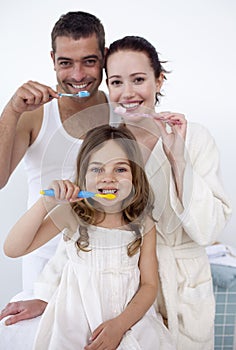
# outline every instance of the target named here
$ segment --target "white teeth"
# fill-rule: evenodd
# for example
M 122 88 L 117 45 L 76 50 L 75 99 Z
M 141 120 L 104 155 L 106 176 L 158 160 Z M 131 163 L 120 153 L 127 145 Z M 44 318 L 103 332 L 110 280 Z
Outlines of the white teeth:
M 139 106 L 139 103 L 129 103 L 125 104 L 122 104 L 122 107 L 127 108 L 125 109 L 135 108 Z
M 71 84 L 73 88 L 78 89 L 83 89 L 88 85 L 84 83 L 84 84 L 77 85 L 73 84 Z
M 100 192 L 102 192 L 104 194 L 113 194 L 117 192 L 117 190 L 115 189 L 101 189 Z

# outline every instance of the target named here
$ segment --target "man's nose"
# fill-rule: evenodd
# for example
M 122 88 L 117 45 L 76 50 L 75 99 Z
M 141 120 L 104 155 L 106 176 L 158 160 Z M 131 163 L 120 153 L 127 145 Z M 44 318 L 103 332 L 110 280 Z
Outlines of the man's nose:
M 86 76 L 86 73 L 84 67 L 81 63 L 75 63 L 73 67 L 72 74 L 71 79 L 72 77 L 75 81 L 79 82 L 83 80 Z

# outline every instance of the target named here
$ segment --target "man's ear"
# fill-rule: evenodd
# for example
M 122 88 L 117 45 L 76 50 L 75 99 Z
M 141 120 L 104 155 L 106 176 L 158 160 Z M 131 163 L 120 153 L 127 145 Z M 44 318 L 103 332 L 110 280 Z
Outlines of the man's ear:
M 105 47 L 104 50 L 103 64 L 103 68 L 105 68 L 105 60 L 108 49 L 109 48 Z
M 52 59 L 54 66 L 54 71 L 55 69 L 55 55 L 54 51 L 50 51 L 50 55 Z
M 105 47 L 104 52 L 104 58 L 106 56 L 108 49 L 109 48 Z

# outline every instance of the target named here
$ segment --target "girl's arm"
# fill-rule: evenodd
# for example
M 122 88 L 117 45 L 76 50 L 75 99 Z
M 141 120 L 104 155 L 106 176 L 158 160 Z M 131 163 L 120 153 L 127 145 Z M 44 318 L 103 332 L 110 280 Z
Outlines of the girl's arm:
M 141 250 L 139 265 L 140 271 L 140 288 L 122 313 L 115 318 L 107 321 L 103 323 L 93 332 L 90 345 L 85 346 L 84 350 L 92 350 L 99 349 L 99 344 L 102 344 L 109 348 L 116 348 L 119 344 L 124 334 L 128 330 L 137 322 L 142 318 L 154 302 L 157 296 L 158 282 L 158 265 L 156 253 L 156 230 L 154 226 L 144 237 L 143 243 Z
M 140 274 L 140 287 L 137 292 L 124 311 L 117 317 L 121 325 L 125 332 L 133 326 L 137 321 L 141 319 L 151 306 L 154 302 L 157 296 L 158 284 L 158 265 L 156 253 L 156 229 L 154 225 L 153 227 L 148 233 L 144 235 L 143 243 L 141 247 L 140 258 L 139 262 Z
M 75 227 L 76 223 L 75 217 L 71 215 L 72 211 L 71 207 L 68 202 L 78 201 L 77 195 L 79 191 L 79 188 L 69 180 L 54 180 L 49 187 L 54 190 L 55 198 L 45 198 L 41 197 L 18 221 L 13 227 L 6 238 L 4 245 L 4 251 L 7 256 L 14 257 L 18 257 L 29 253 L 46 243 L 60 232 L 66 227 L 70 228 Z M 58 201 L 64 201 L 56 208 Z
M 12 257 L 18 257 L 29 253 L 38 248 L 54 237 L 54 236 L 60 232 L 60 229 L 55 225 L 50 216 L 47 216 L 48 212 L 56 206 L 56 202 L 48 204 L 46 207 L 44 198 L 39 198 L 37 202 L 22 216 L 12 228 L 9 233 L 4 243 L 4 251 L 7 256 Z

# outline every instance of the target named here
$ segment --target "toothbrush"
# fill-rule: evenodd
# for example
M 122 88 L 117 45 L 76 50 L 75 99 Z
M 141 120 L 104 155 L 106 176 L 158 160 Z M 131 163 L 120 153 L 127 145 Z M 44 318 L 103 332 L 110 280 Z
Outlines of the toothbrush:
M 120 115 L 126 116 L 141 117 L 149 118 L 154 119 L 154 115 L 153 115 L 150 113 L 146 113 L 130 112 L 126 110 L 126 108 L 119 106 L 114 109 L 114 112 Z M 171 121 L 167 119 L 165 119 L 162 117 L 156 117 L 155 115 L 155 120 L 159 120 L 165 123 L 167 123 Z M 176 120 L 174 123 L 176 125 L 181 125 L 181 123 Z
M 86 198 L 97 197 L 109 199 L 113 199 L 116 198 L 116 195 L 111 193 L 103 194 L 92 192 L 84 191 L 80 191 L 78 194 L 78 198 Z M 43 195 L 49 196 L 53 197 L 54 195 L 54 191 L 53 189 L 49 189 L 47 190 L 40 190 L 40 194 Z
M 79 98 L 88 97 L 90 96 L 90 93 L 87 91 L 79 91 L 79 92 L 75 94 L 67 93 L 59 93 L 57 94 L 61 97 L 67 96 L 65 97 L 81 97 Z

